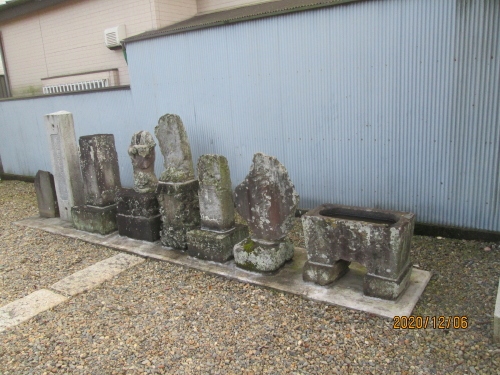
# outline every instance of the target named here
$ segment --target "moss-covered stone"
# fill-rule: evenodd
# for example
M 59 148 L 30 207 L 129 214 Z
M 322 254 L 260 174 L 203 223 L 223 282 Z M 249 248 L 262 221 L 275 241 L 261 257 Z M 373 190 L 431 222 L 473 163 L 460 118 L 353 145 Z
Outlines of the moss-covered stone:
M 241 225 L 237 225 L 232 229 L 224 233 L 198 229 L 187 232 L 188 254 L 191 256 L 201 259 L 219 262 L 223 262 L 227 261 L 233 257 L 233 246 L 248 236 L 248 227 Z
M 294 247 L 291 241 L 287 239 L 271 242 L 247 238 L 240 242 L 234 246 L 233 253 L 236 265 L 241 268 L 252 271 L 265 272 L 270 272 L 275 271 L 282 267 L 286 261 L 292 259 L 294 251 Z
M 117 204 L 106 206 L 107 207 L 85 206 L 76 206 L 72 207 L 71 212 L 73 223 L 76 229 L 89 232 L 96 233 L 103 235 L 113 232 L 117 229 L 116 217 L 117 213 Z

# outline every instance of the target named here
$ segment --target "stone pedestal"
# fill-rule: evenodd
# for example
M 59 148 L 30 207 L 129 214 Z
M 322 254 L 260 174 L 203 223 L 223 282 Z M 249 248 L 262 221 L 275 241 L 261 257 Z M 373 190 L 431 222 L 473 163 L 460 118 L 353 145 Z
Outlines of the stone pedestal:
M 61 111 L 45 115 L 45 124 L 48 136 L 54 178 L 59 210 L 61 219 L 67 221 L 71 221 L 71 207 L 85 204 L 83 182 L 81 173 L 72 113 L 64 111 Z
M 86 205 L 72 207 L 71 212 L 73 223 L 76 229 L 89 232 L 96 233 L 103 235 L 113 232 L 117 229 L 116 219 L 117 211 L 117 204 L 113 204 L 105 207 L 101 207 Z
M 187 249 L 187 238 L 186 233 L 191 230 L 196 229 L 200 226 L 200 216 L 198 194 L 198 189 L 199 185 L 198 180 L 193 180 L 181 183 L 159 182 L 156 191 L 163 226 L 161 233 L 161 243 L 165 246 L 171 247 L 175 249 Z
M 121 189 L 117 194 L 116 198 L 117 206 L 117 222 L 118 230 L 120 235 L 140 240 L 152 242 L 156 241 L 160 239 L 161 221 L 158 202 L 156 193 L 140 193 L 132 189 Z
M 233 246 L 247 237 L 249 233 L 248 231 L 248 227 L 243 225 L 237 225 L 226 232 L 219 232 L 200 229 L 192 230 L 187 233 L 188 253 L 191 256 L 206 260 L 218 262 L 225 262 L 233 258 Z
M 59 216 L 59 212 L 55 187 L 54 177 L 51 173 L 47 171 L 43 171 L 39 170 L 36 175 L 34 183 L 36 192 L 37 200 L 39 211 L 41 217 L 51 218 Z
M 274 241 L 270 241 L 248 238 L 235 245 L 233 251 L 235 262 L 239 267 L 250 271 L 269 272 L 276 271 L 287 261 L 292 259 L 294 252 L 294 247 L 291 241 L 287 239 Z

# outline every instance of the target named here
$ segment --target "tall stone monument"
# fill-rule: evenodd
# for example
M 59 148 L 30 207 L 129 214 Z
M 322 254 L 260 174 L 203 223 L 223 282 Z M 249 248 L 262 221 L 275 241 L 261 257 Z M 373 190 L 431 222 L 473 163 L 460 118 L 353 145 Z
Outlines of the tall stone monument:
M 71 212 L 71 206 L 84 204 L 83 182 L 81 173 L 72 113 L 65 111 L 58 111 L 44 116 L 46 129 L 51 153 L 51 158 L 58 204 L 61 219 L 68 221 L 72 221 Z
M 39 170 L 35 177 L 35 187 L 40 217 L 52 218 L 59 216 L 59 211 L 56 194 L 54 177 L 51 173 L 47 171 L 43 171 Z
M 236 210 L 247 222 L 252 235 L 234 246 L 234 255 L 236 266 L 253 271 L 268 272 L 277 270 L 288 260 L 292 259 L 294 252 L 294 247 L 290 240 L 286 239 L 286 235 L 292 228 L 296 210 L 299 202 L 299 197 L 285 167 L 274 157 L 260 153 L 256 153 L 249 173 L 241 184 L 236 187 L 235 194 Z
M 228 161 L 223 155 L 204 155 L 199 158 L 197 167 L 199 180 L 199 193 L 201 228 L 187 232 L 188 250 L 189 255 L 202 259 L 220 262 L 224 262 L 232 258 L 234 245 L 248 236 L 248 228 L 243 225 L 235 225 L 234 216 L 234 203 Z
M 117 153 L 116 152 L 114 137 L 112 134 L 98 134 L 96 135 L 83 136 L 79 138 L 80 150 L 80 163 L 84 182 L 85 204 L 72 207 L 71 211 L 74 225 L 77 229 L 96 233 L 105 234 L 109 233 L 117 229 L 116 221 L 117 205 L 115 202 L 115 197 L 117 192 L 121 187 Z
M 151 133 L 144 131 L 139 131 L 132 136 L 130 147 L 128 149 L 128 153 L 131 159 L 133 168 L 134 184 L 134 189 L 122 189 L 117 193 L 116 202 L 118 203 L 117 212 L 117 222 L 119 234 L 131 238 L 153 242 L 160 238 L 161 221 L 158 202 L 155 191 L 158 183 L 158 180 L 154 172 L 155 152 L 155 148 L 156 144 Z
M 163 245 L 177 249 L 186 249 L 187 245 L 186 233 L 190 230 L 197 228 L 200 223 L 200 216 L 198 196 L 198 180 L 194 180 L 194 170 L 189 141 L 183 123 L 178 115 L 166 114 L 160 118 L 158 124 L 155 128 L 155 134 L 158 140 L 161 151 L 164 157 L 164 170 L 161 175 L 156 189 L 163 225 L 161 233 L 161 241 Z

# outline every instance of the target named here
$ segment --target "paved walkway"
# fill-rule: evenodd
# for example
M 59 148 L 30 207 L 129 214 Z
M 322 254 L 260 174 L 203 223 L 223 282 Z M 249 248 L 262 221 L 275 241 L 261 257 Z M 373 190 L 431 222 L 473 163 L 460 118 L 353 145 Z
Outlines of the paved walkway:
M 47 289 L 40 289 L 22 298 L 12 302 L 0 308 L 0 332 L 27 320 L 46 310 L 50 309 L 76 295 L 94 288 L 125 270 L 130 268 L 145 261 L 143 258 L 126 254 L 119 254 L 104 260 L 64 278 L 52 285 Z

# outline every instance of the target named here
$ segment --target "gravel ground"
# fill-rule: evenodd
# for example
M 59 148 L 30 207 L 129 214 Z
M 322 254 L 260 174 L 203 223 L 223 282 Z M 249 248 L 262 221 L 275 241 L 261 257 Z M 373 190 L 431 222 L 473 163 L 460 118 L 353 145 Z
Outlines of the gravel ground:
M 65 277 L 77 271 L 115 254 L 112 250 L 40 231 L 12 225 L 12 222 L 24 218 L 38 215 L 37 201 L 33 184 L 15 181 L 1 181 L 0 186 L 0 306 L 4 305 L 29 294 L 36 290 L 47 287 Z
M 96 289 L 78 296 L 22 324 L 0 334 L 0 374 L 214 374 L 500 374 L 500 346 L 492 343 L 492 318 L 500 270 L 500 251 L 497 244 L 415 236 L 412 247 L 412 259 L 420 268 L 431 271 L 434 275 L 414 311 L 415 316 L 467 316 L 469 327 L 465 329 L 431 329 L 423 330 L 393 329 L 394 322 L 368 314 L 308 301 L 299 297 L 232 281 L 162 262 L 148 261 L 123 273 Z M 33 185 L 5 181 L 0 184 L 0 211 L 11 219 L 34 215 Z M 55 262 L 45 263 L 46 258 L 56 258 L 69 244 L 69 253 L 89 245 L 55 236 L 46 239 L 47 253 L 41 259 L 38 272 L 49 275 L 54 273 Z M 6 224 L 7 219 L 2 217 L 2 242 L 14 237 L 13 250 L 20 242 L 35 242 L 42 232 L 22 230 L 18 237 L 17 228 Z M 302 240 L 299 220 L 291 238 L 299 246 Z M 20 261 L 27 256 L 13 253 L 11 262 Z M 12 198 L 4 199 L 15 188 L 19 193 Z M 95 246 L 95 253 L 110 251 Z M 1 261 L 6 261 L 3 249 Z

